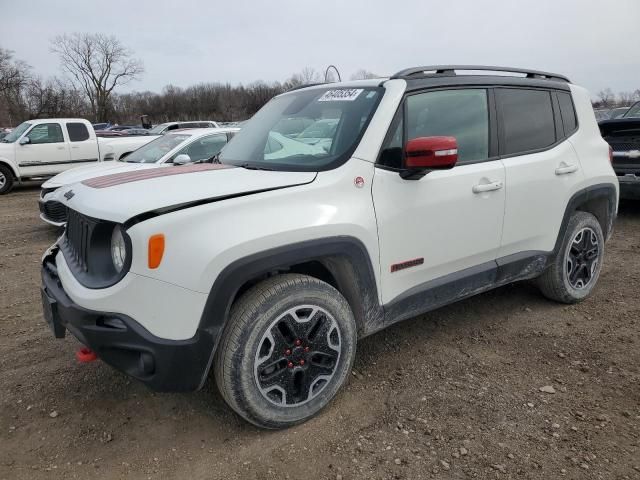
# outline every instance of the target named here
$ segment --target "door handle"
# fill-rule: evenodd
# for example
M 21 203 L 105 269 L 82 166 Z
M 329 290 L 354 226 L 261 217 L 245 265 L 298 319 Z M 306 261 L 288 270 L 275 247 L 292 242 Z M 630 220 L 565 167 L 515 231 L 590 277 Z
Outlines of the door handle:
M 55 147 L 59 150 L 63 150 L 66 148 L 63 146 L 62 146 Z
M 504 187 L 502 181 L 491 182 L 491 183 L 473 185 L 472 189 L 473 193 L 477 194 L 492 191 L 498 190 Z
M 70 148 L 74 149 L 78 149 L 81 147 L 77 146 L 73 146 Z
M 560 175 L 569 174 L 574 172 L 578 170 L 578 166 L 574 164 L 569 165 L 565 164 L 563 165 L 565 166 L 561 166 L 557 168 L 556 167 L 555 173 L 556 175 Z

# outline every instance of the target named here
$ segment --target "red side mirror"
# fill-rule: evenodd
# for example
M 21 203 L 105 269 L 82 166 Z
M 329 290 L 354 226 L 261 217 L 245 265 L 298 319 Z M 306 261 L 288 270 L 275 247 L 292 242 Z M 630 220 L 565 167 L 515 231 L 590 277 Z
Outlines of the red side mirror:
M 430 137 L 420 137 L 408 141 L 405 150 L 405 168 L 409 170 L 437 170 L 450 169 L 454 167 L 457 161 L 458 156 L 457 143 L 455 137 L 445 136 L 434 136 Z

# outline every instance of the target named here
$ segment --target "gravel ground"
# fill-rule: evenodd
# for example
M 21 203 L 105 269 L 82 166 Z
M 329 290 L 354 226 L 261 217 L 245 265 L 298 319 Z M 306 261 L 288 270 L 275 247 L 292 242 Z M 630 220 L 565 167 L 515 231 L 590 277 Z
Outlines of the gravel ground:
M 37 216 L 37 187 L 20 188 L 0 200 L 0 479 L 80 478 L 335 479 L 493 478 L 572 479 L 613 479 L 640 478 L 640 295 L 640 203 L 623 203 L 598 286 L 593 296 L 577 306 L 562 306 L 543 299 L 531 284 L 510 285 L 405 322 L 361 341 L 351 382 L 325 411 L 305 425 L 279 432 L 263 432 L 238 419 L 224 404 L 211 380 L 201 392 L 186 394 L 155 394 L 102 363 L 77 364 L 73 355 L 79 344 L 72 338 L 55 340 L 42 319 L 39 295 L 39 257 L 60 233 L 42 223 Z

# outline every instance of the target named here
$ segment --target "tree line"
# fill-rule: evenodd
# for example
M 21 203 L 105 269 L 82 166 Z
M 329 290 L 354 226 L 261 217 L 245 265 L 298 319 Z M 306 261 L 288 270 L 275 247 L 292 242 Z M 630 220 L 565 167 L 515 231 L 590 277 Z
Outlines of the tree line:
M 155 124 L 171 120 L 202 120 L 235 121 L 248 119 L 273 96 L 300 85 L 336 80 L 335 72 L 328 69 L 326 73 L 307 67 L 283 81 L 270 83 L 259 81 L 246 85 L 235 85 L 219 82 L 200 83 L 186 88 L 168 85 L 159 92 L 146 91 L 118 94 L 117 89 L 144 75 L 144 64 L 115 37 L 101 34 L 74 33 L 58 36 L 51 41 L 51 52 L 58 56 L 63 75 L 45 78 L 33 74 L 31 67 L 26 62 L 15 58 L 11 51 L 0 47 L 0 126 L 14 126 L 25 120 L 34 118 L 73 117 L 86 118 L 94 122 L 109 122 L 123 124 L 139 124 L 141 115 L 147 115 L 149 121 Z M 593 104 L 595 108 L 610 108 L 629 105 L 640 99 L 640 91 L 614 93 L 609 87 L 598 92 Z M 350 79 L 372 78 L 377 75 L 361 68 Z
M 633 91 L 614 93 L 611 88 L 606 88 L 597 92 L 597 99 L 593 103 L 594 108 L 610 108 L 630 106 L 634 103 L 640 100 L 640 88 Z
M 297 86 L 326 80 L 324 74 L 308 67 L 281 82 L 255 82 L 245 86 L 219 82 L 202 83 L 185 88 L 169 85 L 163 88 L 160 93 L 148 91 L 125 93 L 117 93 L 118 88 L 140 78 L 144 73 L 144 64 L 114 36 L 99 34 L 75 33 L 58 36 L 51 41 L 51 52 L 58 56 L 63 75 L 46 78 L 34 75 L 30 66 L 25 62 L 15 58 L 12 51 L 0 47 L 0 126 L 14 126 L 25 120 L 34 118 L 81 117 L 96 122 L 109 122 L 123 124 L 139 124 L 141 115 L 147 115 L 149 121 L 155 124 L 171 120 L 202 120 L 235 121 L 247 119 L 274 96 Z M 358 70 L 351 79 L 376 77 L 366 70 Z M 327 80 L 334 80 L 330 74 Z

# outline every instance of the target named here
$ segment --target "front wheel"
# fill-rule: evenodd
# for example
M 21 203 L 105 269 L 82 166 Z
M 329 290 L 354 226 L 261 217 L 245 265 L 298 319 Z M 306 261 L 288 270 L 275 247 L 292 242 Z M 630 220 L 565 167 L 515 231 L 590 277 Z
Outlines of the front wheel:
M 316 414 L 331 401 L 347 378 L 355 356 L 357 337 L 356 326 L 352 311 L 343 296 L 333 286 L 312 277 L 296 274 L 284 274 L 269 279 L 248 290 L 232 307 L 228 324 L 216 354 L 214 370 L 217 384 L 225 400 L 239 415 L 259 427 L 275 429 L 287 427 L 304 422 Z
M 14 181 L 13 174 L 9 168 L 4 165 L 0 165 L 0 195 L 8 193 L 12 189 Z
M 589 213 L 579 211 L 574 213 L 570 219 L 559 251 L 551 266 L 537 280 L 537 284 L 541 291 L 547 298 L 564 303 L 576 303 L 584 299 L 590 294 L 598 280 L 601 269 L 604 252 L 604 238 L 600 224 L 595 216 Z

